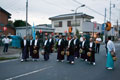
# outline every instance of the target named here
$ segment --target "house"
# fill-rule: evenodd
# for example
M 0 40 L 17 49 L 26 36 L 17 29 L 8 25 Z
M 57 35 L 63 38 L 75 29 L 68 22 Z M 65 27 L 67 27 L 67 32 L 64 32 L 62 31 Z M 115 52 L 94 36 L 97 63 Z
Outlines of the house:
M 68 32 L 69 27 L 72 27 L 72 33 L 76 34 L 74 33 L 76 33 L 76 29 L 79 30 L 80 33 L 86 33 L 90 32 L 88 33 L 97 32 L 102 32 L 102 28 L 101 30 L 102 25 L 97 23 L 91 22 L 91 19 L 94 19 L 94 17 L 83 13 L 78 13 L 74 14 L 76 13 L 73 13 L 69 14 L 64 14 L 52 17 L 48 18 L 50 19 L 52 24 L 52 29 L 53 27 L 55 29 L 55 33 L 61 33 Z M 96 26 L 93 25 L 96 24 Z
M 12 18 L 11 17 L 11 14 L 5 10 L 1 7 L 0 8 L 0 35 L 15 35 L 15 28 L 14 27 L 9 25 L 8 23 L 8 19 Z M 3 29 L 7 28 L 6 29 L 6 30 Z

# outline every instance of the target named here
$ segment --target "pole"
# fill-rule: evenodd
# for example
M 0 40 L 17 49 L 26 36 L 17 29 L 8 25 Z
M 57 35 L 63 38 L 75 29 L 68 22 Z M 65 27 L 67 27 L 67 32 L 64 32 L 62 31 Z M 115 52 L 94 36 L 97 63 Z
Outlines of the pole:
M 26 37 L 28 34 L 28 23 L 27 25 L 28 21 L 28 0 L 26 0 Z
M 110 7 L 109 18 L 110 23 L 111 21 L 111 0 L 110 1 Z
M 104 32 L 103 42 L 105 42 L 107 38 L 107 31 L 105 29 Z M 107 9 L 105 8 L 104 21 L 104 28 L 106 27 L 105 23 L 106 25 L 106 18 L 107 14 L 106 16 Z

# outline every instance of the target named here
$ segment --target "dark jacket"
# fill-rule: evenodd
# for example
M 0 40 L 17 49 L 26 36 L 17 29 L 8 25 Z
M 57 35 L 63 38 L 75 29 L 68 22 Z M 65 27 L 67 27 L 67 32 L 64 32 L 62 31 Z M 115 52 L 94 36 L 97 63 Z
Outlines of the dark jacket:
M 74 40 L 72 38 L 72 40 L 69 47 L 68 48 L 68 49 L 70 53 L 70 55 L 74 55 L 74 51 L 75 49 L 74 44 Z M 69 42 L 68 43 L 69 45 Z
M 45 52 L 49 52 L 50 50 L 50 44 L 48 40 L 45 46 L 44 44 L 44 47 L 43 47 L 45 51 Z M 45 41 L 44 42 L 45 44 Z
M 39 49 L 40 47 L 40 40 L 38 40 L 37 43 L 36 47 Z M 34 46 L 35 43 L 35 40 L 33 40 L 32 44 L 34 48 L 35 44 Z
M 65 47 L 64 39 L 62 39 L 61 44 L 62 45 L 58 45 L 60 38 L 57 43 L 57 48 L 60 48 L 62 51 Z
M 24 44 L 24 40 L 25 39 L 21 40 L 21 48 L 23 49 L 25 47 Z M 30 41 L 26 40 L 26 45 L 27 49 L 29 46 L 29 42 Z
M 91 52 L 95 53 L 95 44 L 94 41 L 92 47 L 90 47 L 90 42 L 89 44 L 89 48 L 93 49 L 92 50 Z

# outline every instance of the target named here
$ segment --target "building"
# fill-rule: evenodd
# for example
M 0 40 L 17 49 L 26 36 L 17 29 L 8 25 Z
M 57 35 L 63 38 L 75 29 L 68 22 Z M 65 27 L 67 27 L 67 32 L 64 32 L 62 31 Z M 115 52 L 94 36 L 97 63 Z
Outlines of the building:
M 0 35 L 15 35 L 15 28 L 9 25 L 8 24 L 8 19 L 12 18 L 11 17 L 11 14 L 2 8 L 0 6 Z M 7 27 L 6 31 L 3 30 L 5 26 L 6 29 Z
M 39 26 L 34 26 L 35 28 L 35 33 L 38 34 L 38 33 L 43 36 L 47 33 L 48 34 L 54 33 L 54 29 L 49 26 L 45 25 L 37 25 Z M 16 27 L 16 34 L 17 36 L 21 36 L 23 38 L 26 34 L 26 27 L 25 26 L 23 27 Z M 27 26 L 29 27 L 28 34 L 28 35 L 32 35 L 32 26 Z
M 85 33 L 90 32 L 88 33 L 97 32 L 102 32 L 102 27 L 101 29 L 102 25 L 97 23 L 91 22 L 91 19 L 94 19 L 94 17 L 83 13 L 78 13 L 74 14 L 76 13 L 72 13 L 70 14 L 65 14 L 52 17 L 48 18 L 51 20 L 52 24 L 52 28 L 56 29 L 55 30 L 55 33 L 61 33 L 68 32 L 69 27 L 72 27 L 72 31 L 75 35 L 76 31 L 76 29 L 80 31 L 78 32 Z M 96 25 L 96 26 L 93 25 L 97 24 Z

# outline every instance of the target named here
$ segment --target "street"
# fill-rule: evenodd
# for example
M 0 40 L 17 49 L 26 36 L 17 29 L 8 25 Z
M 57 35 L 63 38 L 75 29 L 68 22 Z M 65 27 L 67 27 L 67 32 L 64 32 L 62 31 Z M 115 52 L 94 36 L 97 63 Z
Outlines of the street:
M 105 46 L 103 45 L 101 45 L 100 53 L 98 54 L 96 54 L 96 65 L 94 66 L 87 63 L 88 62 L 81 61 L 81 59 L 79 59 L 75 60 L 75 64 L 72 65 L 67 63 L 66 60 L 63 63 L 59 62 L 56 61 L 56 53 L 52 53 L 50 56 L 50 60 L 48 61 L 44 61 L 42 55 L 40 55 L 40 60 L 36 62 L 31 61 L 25 62 L 20 62 L 20 60 L 19 59 L 6 62 L 0 62 L 0 80 L 120 80 L 120 76 L 119 78 L 120 72 L 120 59 L 119 61 L 120 53 L 119 55 L 120 47 L 120 43 L 115 43 L 116 49 L 117 58 L 118 58 L 116 62 L 115 63 L 115 69 L 111 70 L 107 70 L 105 67 L 106 63 L 106 59 Z

